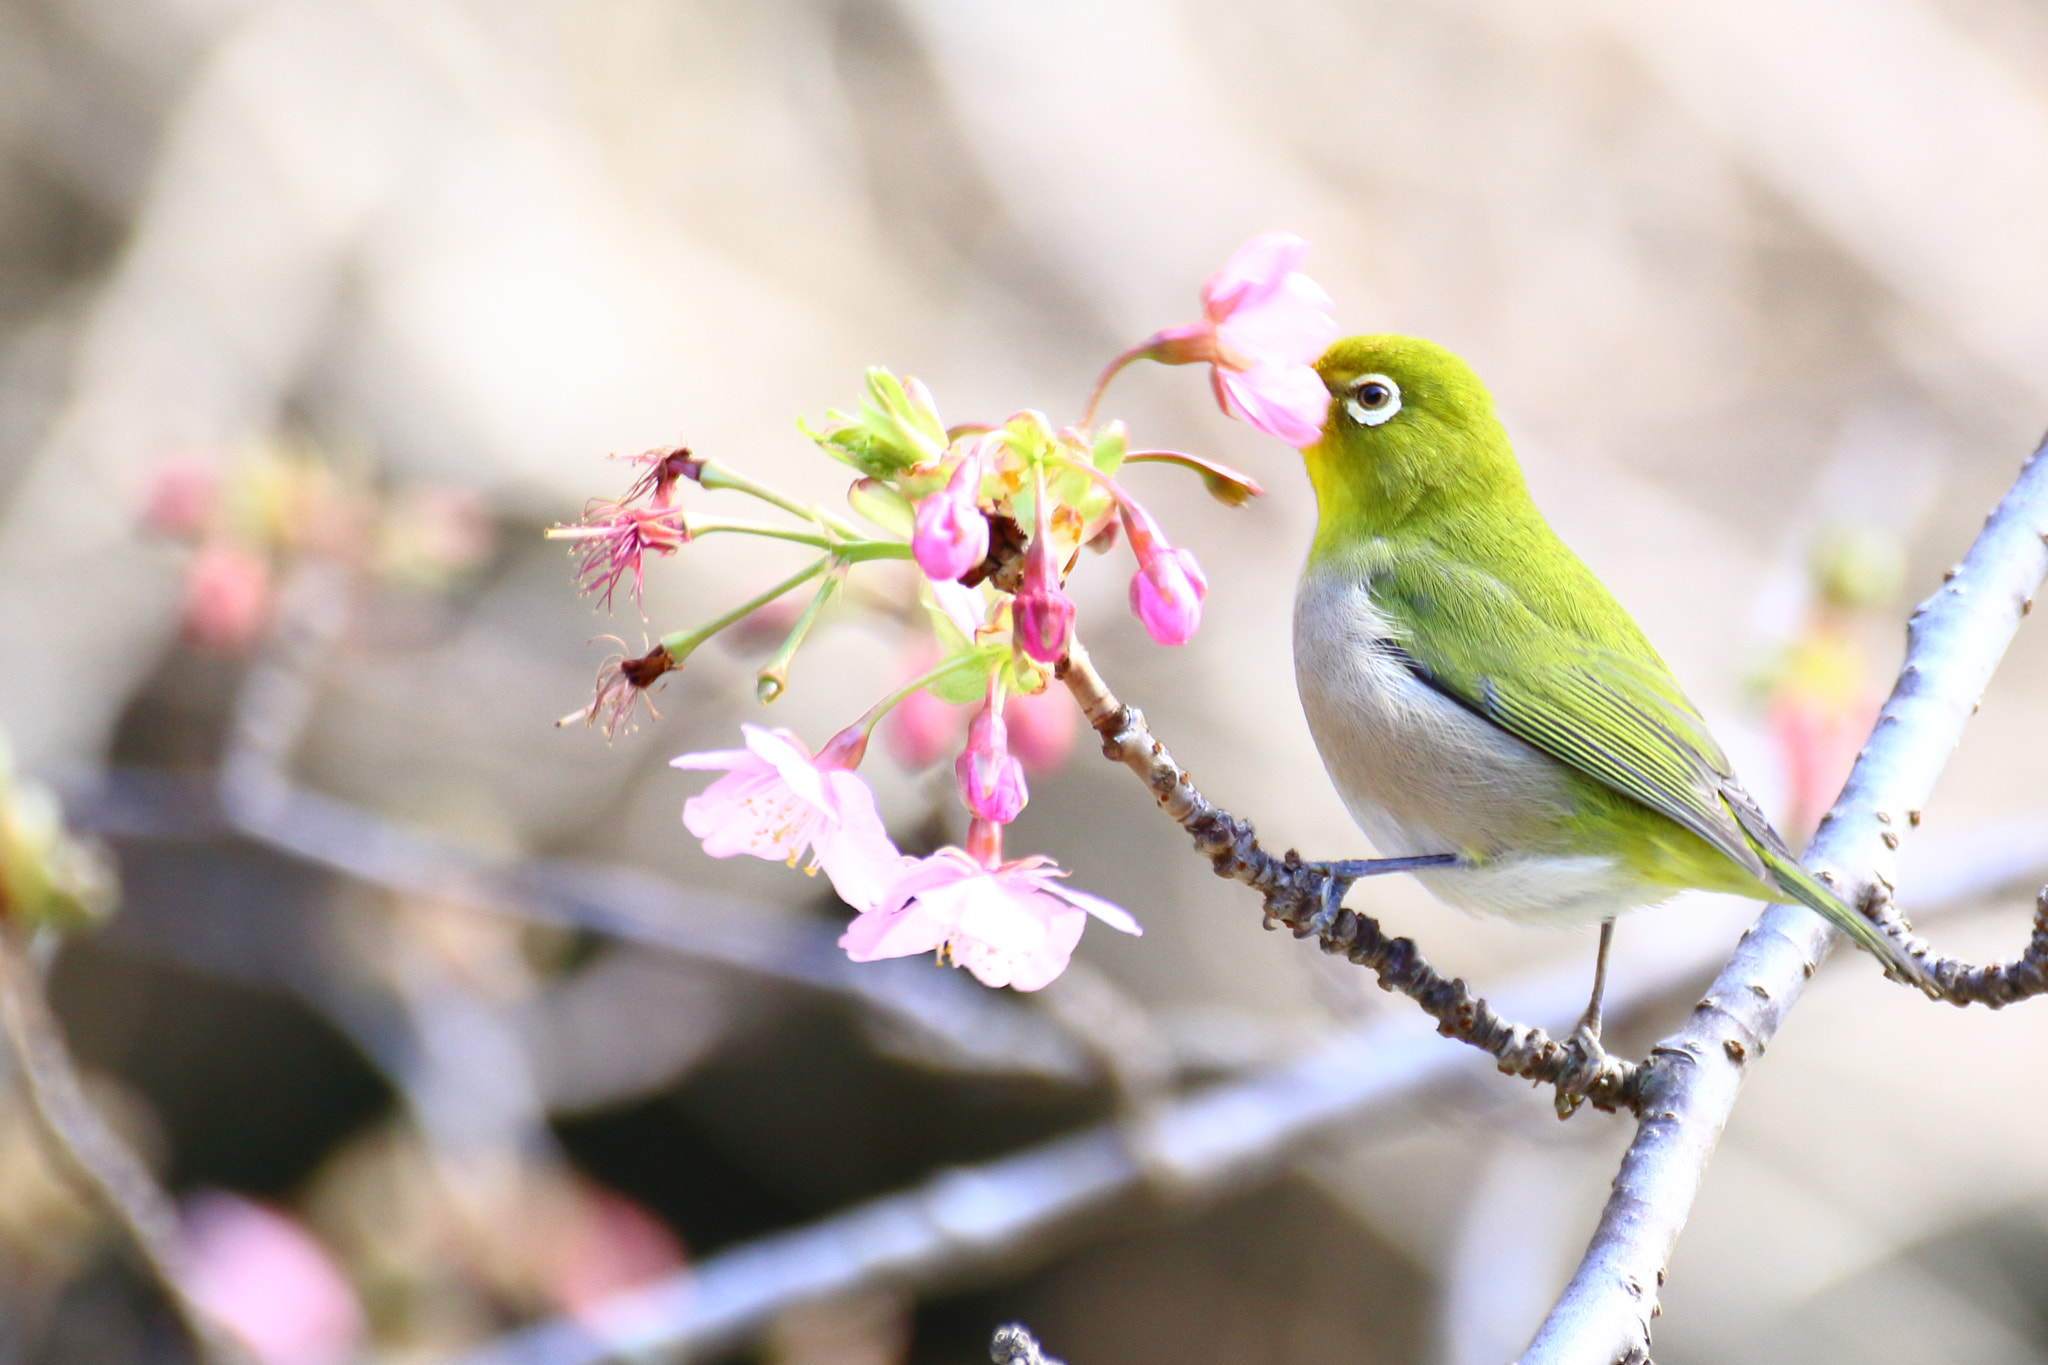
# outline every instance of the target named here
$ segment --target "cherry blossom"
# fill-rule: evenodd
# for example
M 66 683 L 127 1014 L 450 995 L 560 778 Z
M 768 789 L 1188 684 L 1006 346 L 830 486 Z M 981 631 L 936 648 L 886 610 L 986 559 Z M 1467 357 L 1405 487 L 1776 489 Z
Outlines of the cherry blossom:
M 746 749 L 685 754 L 670 763 L 682 769 L 726 769 L 727 773 L 684 804 L 682 822 L 712 857 L 742 854 L 794 864 L 808 849 L 812 868 L 822 868 L 843 900 L 862 911 L 872 907 L 894 880 L 902 858 L 883 827 L 871 788 L 851 770 L 863 753 L 867 739 L 858 725 L 843 732 L 814 757 L 793 731 L 742 725 Z
M 1202 289 L 1203 320 L 1161 331 L 1112 362 L 1097 385 L 1097 397 L 1116 372 L 1136 358 L 1171 364 L 1204 363 L 1212 365 L 1212 386 L 1222 411 L 1300 448 L 1319 440 L 1328 409 L 1328 392 L 1312 365 L 1338 334 L 1330 296 L 1299 269 L 1310 245 L 1295 233 L 1271 231 L 1244 244 Z
M 1090 915 L 1123 932 L 1136 935 L 1143 931 L 1128 913 L 1112 903 L 1059 884 L 1066 874 L 1049 859 L 1038 855 L 1006 862 L 1001 859 L 1000 826 L 976 819 L 968 837 L 972 852 L 948 845 L 924 859 L 906 863 L 901 874 L 872 907 L 856 917 L 839 942 L 853 960 L 865 962 L 938 950 L 942 960 L 970 970 L 984 985 L 1035 992 L 1064 972 Z

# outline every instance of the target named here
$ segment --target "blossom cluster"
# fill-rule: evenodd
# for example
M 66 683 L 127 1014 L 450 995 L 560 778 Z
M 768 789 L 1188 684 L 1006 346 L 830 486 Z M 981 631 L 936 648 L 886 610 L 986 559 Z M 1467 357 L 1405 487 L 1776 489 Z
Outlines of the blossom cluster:
M 800 587 L 812 592 L 756 678 L 761 701 L 776 699 L 811 628 L 857 566 L 886 559 L 915 562 L 919 597 L 936 638 L 917 673 L 814 753 L 792 731 L 743 725 L 744 748 L 682 755 L 674 766 L 724 772 L 684 806 L 683 823 L 713 857 L 747 854 L 822 870 L 856 915 L 840 944 L 857 961 L 933 952 L 990 985 L 1035 991 L 1060 975 L 1091 916 L 1129 934 L 1140 928 L 1122 908 L 1064 886 L 1064 872 L 1044 856 L 1004 859 L 1003 832 L 1029 801 L 1024 739 L 1074 639 L 1077 607 L 1064 588 L 1083 548 L 1109 553 L 1121 540 L 1131 553 L 1130 611 L 1158 644 L 1185 645 L 1200 627 L 1209 582 L 1191 549 L 1171 543 L 1156 517 L 1124 487 L 1128 467 L 1154 461 L 1197 472 L 1213 495 L 1235 505 L 1260 491 L 1249 477 L 1186 452 L 1132 448 L 1124 423 L 1094 418 L 1104 388 L 1135 360 L 1209 364 L 1217 401 L 1226 413 L 1297 446 L 1319 439 L 1329 399 L 1312 364 L 1336 334 L 1327 295 L 1298 270 L 1308 244 L 1289 233 L 1270 233 L 1249 243 L 1202 289 L 1203 319 L 1159 332 L 1109 363 L 1079 423 L 1062 427 L 1034 409 L 995 422 L 946 425 L 934 397 L 920 381 L 871 368 L 862 407 L 806 430 L 823 452 L 853 470 L 848 518 L 805 504 L 681 446 L 642 453 L 638 480 L 621 500 L 592 502 L 581 521 L 549 532 L 574 544 L 582 587 L 609 605 L 623 583 L 640 602 L 645 562 L 717 533 L 763 536 L 809 549 L 809 561 L 789 577 L 697 628 L 667 635 L 643 656 L 608 660 L 594 701 L 571 716 L 616 732 L 657 682 L 712 637 L 750 617 L 769 617 Z M 909 858 L 892 843 L 858 768 L 876 724 L 893 712 L 908 737 L 894 748 L 930 761 L 948 740 L 949 712 L 971 708 L 953 775 L 970 823 L 964 845 Z M 739 492 L 790 518 L 769 522 L 706 516 L 676 496 L 686 481 L 706 492 Z
M 194 453 L 175 454 L 155 466 L 138 512 L 138 522 L 152 536 L 190 546 L 180 602 L 180 626 L 186 642 L 205 651 L 233 655 L 247 650 L 268 625 L 282 570 L 301 555 L 367 567 L 385 581 L 417 589 L 440 590 L 489 555 L 493 531 L 488 511 L 475 491 L 452 485 L 425 483 L 389 490 L 374 489 L 364 478 L 309 451 L 266 446 L 232 460 L 207 460 Z

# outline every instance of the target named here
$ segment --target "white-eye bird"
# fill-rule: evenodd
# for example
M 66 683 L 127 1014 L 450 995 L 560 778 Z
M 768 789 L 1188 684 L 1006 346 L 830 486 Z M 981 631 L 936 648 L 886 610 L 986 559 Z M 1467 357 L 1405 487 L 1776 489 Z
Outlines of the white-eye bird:
M 1897 944 L 1800 866 L 1742 786 L 1695 708 L 1629 616 L 1536 510 L 1486 389 L 1462 360 L 1436 344 L 1394 335 L 1338 340 L 1316 365 L 1333 398 L 1321 440 L 1303 450 L 1320 515 L 1296 599 L 1293 635 L 1299 697 L 1327 770 L 1353 817 L 1385 858 L 1456 854 L 1456 862 L 1414 872 L 1440 900 L 1471 911 L 1550 924 L 1604 923 L 1594 995 L 1579 1031 L 1598 1043 L 1600 991 L 1614 916 L 1691 888 L 1808 905 L 1902 978 L 1924 986 L 1925 973 Z

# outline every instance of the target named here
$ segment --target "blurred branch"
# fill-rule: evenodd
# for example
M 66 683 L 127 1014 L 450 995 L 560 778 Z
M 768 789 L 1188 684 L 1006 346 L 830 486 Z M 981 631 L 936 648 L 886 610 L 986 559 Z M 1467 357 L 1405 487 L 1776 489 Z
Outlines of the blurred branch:
M 1442 1047 L 1418 1017 L 1384 1018 L 1342 1031 L 1287 1061 L 1157 1106 L 1146 1114 L 1105 1123 L 978 1165 L 940 1173 L 921 1185 L 716 1254 L 668 1280 L 608 1300 L 578 1318 L 555 1318 L 521 1329 L 461 1359 L 460 1365 L 594 1365 L 617 1356 L 671 1360 L 729 1347 L 793 1306 L 873 1286 L 913 1288 L 958 1280 L 978 1270 L 1042 1256 L 1095 1215 L 1144 1189 L 1175 1199 L 1199 1200 L 1264 1179 L 1322 1135 L 1356 1124 L 1363 1115 L 1455 1082 L 1480 1080 L 1468 1053 Z M 1634 936 L 1616 949 L 1608 1005 L 1616 1020 L 1696 984 L 1724 951 L 1730 922 L 1717 914 L 1672 916 L 1656 936 Z M 2005 860 L 1978 858 L 1974 836 L 1955 836 L 1928 847 L 1936 856 L 1916 866 L 1916 883 L 1930 912 L 1967 904 L 2048 870 L 2048 820 L 2003 828 Z M 1510 981 L 1497 995 L 1507 1009 L 1532 1017 L 1573 1019 L 1584 1004 L 1583 974 L 1568 968 Z
M 1494 1057 L 1502 1073 L 1558 1086 L 1563 1114 L 1565 1095 L 1582 1095 L 1597 1108 L 1615 1112 L 1635 1106 L 1638 1066 L 1606 1055 L 1592 1069 L 1575 1049 L 1534 1027 L 1508 1022 L 1457 978 L 1442 978 L 1409 937 L 1389 938 L 1374 919 L 1339 905 L 1349 883 L 1338 864 L 1306 863 L 1292 849 L 1278 859 L 1261 848 L 1252 825 L 1210 804 L 1147 726 L 1141 713 L 1113 696 L 1077 639 L 1057 671 L 1102 739 L 1104 756 L 1127 766 L 1144 781 L 1163 810 L 1186 831 L 1217 872 L 1261 892 L 1268 924 L 1286 925 L 1297 938 L 1315 936 L 1325 952 L 1339 954 L 1375 972 L 1381 988 L 1408 996 L 1436 1021 L 1439 1034 L 1470 1044 Z M 1438 860 L 1380 859 L 1382 872 Z
M 1761 1054 L 1836 938 L 1827 923 L 1804 908 L 1770 905 L 1743 939 L 1685 1027 L 1655 1048 L 1641 1091 L 1641 1123 L 1584 1259 L 1522 1359 L 1524 1365 L 1647 1361 L 1650 1327 L 1667 1259 L 1687 1218 L 1707 1164 L 1752 1060 Z M 2048 566 L 2048 441 L 2027 462 L 1966 556 L 1909 621 L 1906 661 L 1869 742 L 1807 854 L 1805 863 L 1860 902 L 1888 894 L 1896 882 L 1896 853 L 1902 832 L 1918 824 L 1923 803 L 1957 744 Z
M 1032 1075 L 1068 1084 L 1086 1083 L 1097 1073 L 1089 1050 L 1060 1020 L 909 960 L 855 965 L 836 947 L 837 927 L 794 918 L 776 907 L 678 887 L 637 871 L 543 859 L 512 860 L 476 849 L 299 786 L 289 777 L 289 759 L 309 721 L 349 615 L 355 584 L 348 568 L 314 558 L 299 565 L 281 594 L 274 632 L 246 678 L 237 700 L 219 778 L 208 790 L 163 774 L 135 771 L 105 773 L 74 807 L 84 823 L 106 833 L 186 837 L 232 832 L 300 860 L 391 891 L 458 902 L 540 923 L 585 930 L 766 979 L 847 998 L 916 1041 L 925 1059 L 969 1071 Z
M 119 1227 L 203 1357 L 220 1365 L 246 1360 L 246 1354 L 216 1329 L 207 1314 L 189 1295 L 180 1276 L 179 1223 L 175 1208 L 143 1163 L 117 1136 L 88 1098 L 35 970 L 13 933 L 0 932 L 0 1017 L 37 1130 L 59 1169 L 71 1175 L 86 1194 Z

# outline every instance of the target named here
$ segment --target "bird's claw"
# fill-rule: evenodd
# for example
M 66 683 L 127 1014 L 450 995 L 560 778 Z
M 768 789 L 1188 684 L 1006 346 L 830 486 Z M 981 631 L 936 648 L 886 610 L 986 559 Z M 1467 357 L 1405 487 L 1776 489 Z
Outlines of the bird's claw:
M 1317 867 L 1323 874 L 1320 905 L 1308 924 L 1309 931 L 1318 938 L 1326 938 L 1333 929 L 1345 898 L 1355 879 L 1341 874 L 1330 864 L 1322 864 Z
M 1365 877 L 1449 865 L 1458 861 L 1456 855 L 1442 854 L 1369 859 L 1337 860 L 1303 864 L 1322 878 L 1321 904 L 1307 926 L 1307 931 L 1324 938 L 1333 929 L 1344 899 L 1355 882 Z
M 1556 1081 L 1556 1111 L 1560 1119 L 1567 1119 L 1579 1108 L 1607 1068 L 1609 1058 L 1601 1042 L 1599 1020 L 1585 1017 L 1562 1044 L 1567 1060 Z

